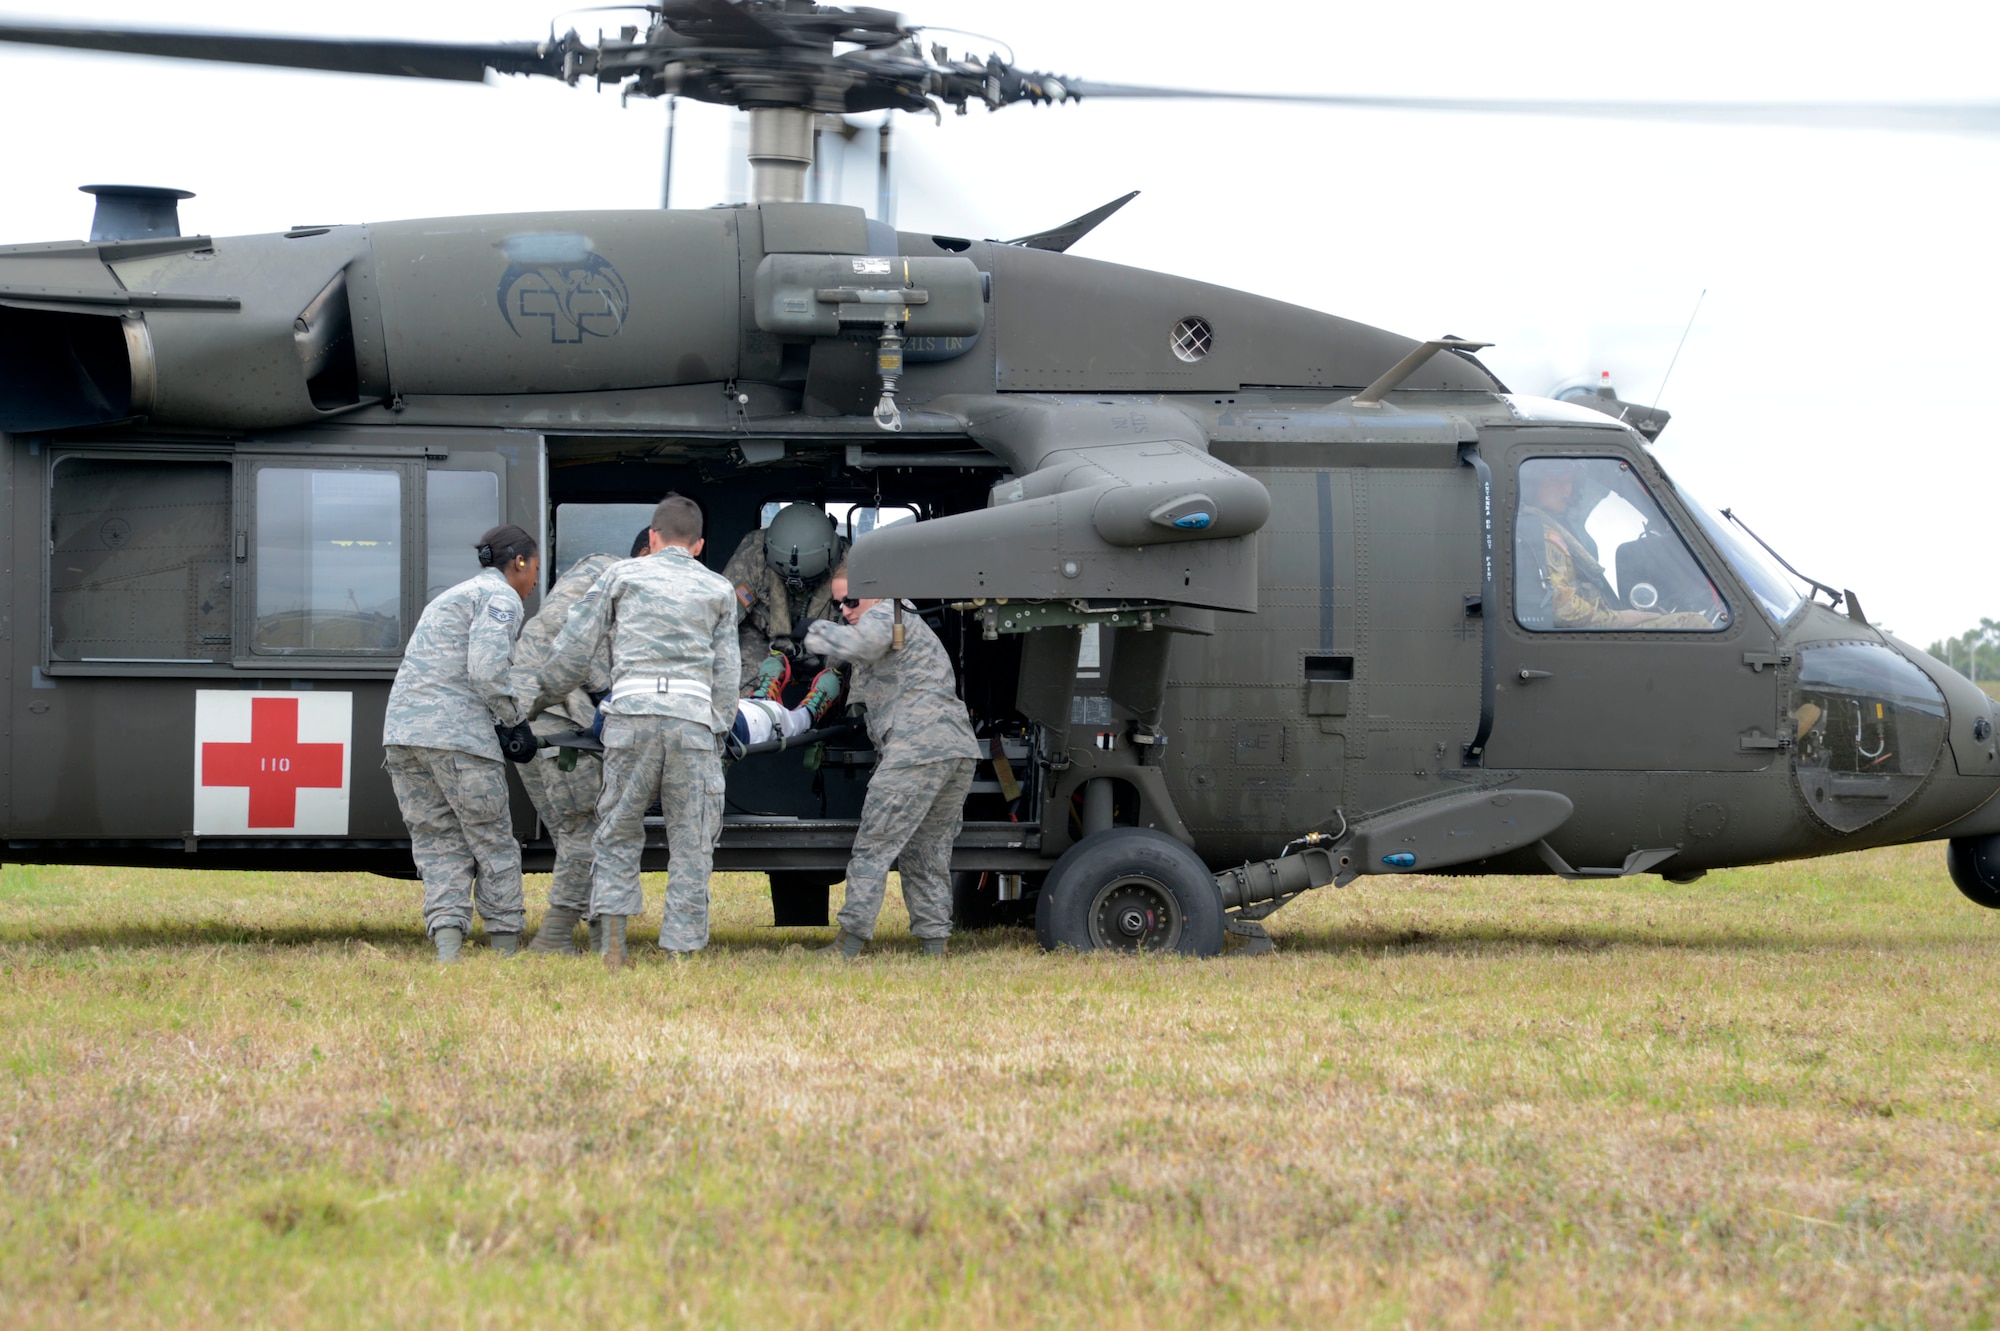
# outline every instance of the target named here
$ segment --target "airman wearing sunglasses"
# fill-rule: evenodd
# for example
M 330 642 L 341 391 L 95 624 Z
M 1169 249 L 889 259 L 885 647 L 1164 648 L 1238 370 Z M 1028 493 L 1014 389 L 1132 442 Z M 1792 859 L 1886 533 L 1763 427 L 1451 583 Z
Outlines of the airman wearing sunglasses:
M 857 958 L 873 935 L 892 865 L 898 866 L 911 929 L 927 955 L 944 956 L 951 927 L 950 859 L 979 752 L 964 703 L 957 697 L 954 667 L 943 645 L 918 615 L 902 616 L 903 643 L 897 648 L 895 607 L 892 600 L 850 597 L 844 564 L 831 578 L 831 590 L 847 623 L 815 622 L 805 637 L 808 651 L 851 665 L 851 699 L 865 706 L 867 726 L 880 758 L 869 783 L 857 837 L 847 869 L 846 900 L 839 914 L 840 933 L 824 953 L 835 959 Z

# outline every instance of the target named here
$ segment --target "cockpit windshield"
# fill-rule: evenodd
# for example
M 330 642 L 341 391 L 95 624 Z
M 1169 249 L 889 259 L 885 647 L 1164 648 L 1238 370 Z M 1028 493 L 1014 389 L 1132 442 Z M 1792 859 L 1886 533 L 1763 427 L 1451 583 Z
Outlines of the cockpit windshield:
M 1676 485 L 1676 490 L 1692 512 L 1706 535 L 1719 550 L 1775 624 L 1782 626 L 1805 601 L 1806 593 L 1769 553 L 1735 524 L 1726 520 L 1684 487 Z

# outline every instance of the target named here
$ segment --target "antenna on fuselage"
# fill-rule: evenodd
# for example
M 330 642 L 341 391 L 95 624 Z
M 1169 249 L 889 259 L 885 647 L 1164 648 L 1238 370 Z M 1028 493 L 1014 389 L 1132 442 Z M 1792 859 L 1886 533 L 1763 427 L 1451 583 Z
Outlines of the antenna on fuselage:
M 1678 357 L 1684 347 L 1706 295 L 1706 287 L 1700 294 L 1686 326 L 1657 391 L 1652 408 L 1656 409 L 1664 394 L 1664 390 L 1677 363 Z

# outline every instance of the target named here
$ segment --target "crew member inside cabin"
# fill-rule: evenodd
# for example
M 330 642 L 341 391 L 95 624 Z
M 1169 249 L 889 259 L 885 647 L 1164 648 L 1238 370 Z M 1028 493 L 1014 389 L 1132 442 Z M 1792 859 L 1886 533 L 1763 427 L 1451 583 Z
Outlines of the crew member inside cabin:
M 830 516 L 818 505 L 800 502 L 787 505 L 774 516 L 769 526 L 746 534 L 724 568 L 723 576 L 730 582 L 739 608 L 740 696 L 782 701 L 795 672 L 815 671 L 823 664 L 807 654 L 802 641 L 812 621 L 837 619 L 828 576 L 845 555 L 846 546 Z

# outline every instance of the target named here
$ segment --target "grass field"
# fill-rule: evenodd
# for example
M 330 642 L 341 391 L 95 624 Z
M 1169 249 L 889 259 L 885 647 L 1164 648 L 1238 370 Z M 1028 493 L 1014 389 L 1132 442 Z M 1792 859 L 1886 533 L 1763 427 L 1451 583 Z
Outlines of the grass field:
M 1045 956 L 1019 931 L 969 937 L 943 967 L 920 960 L 894 914 L 879 957 L 835 969 L 791 949 L 804 936 L 767 929 L 761 878 L 721 879 L 716 949 L 682 966 L 649 955 L 617 977 L 582 959 L 501 963 L 481 946 L 453 970 L 426 961 L 412 885 L 373 878 L 11 868 L 0 883 L 0 1325 L 810 1326 L 1609 1325 L 1992 1325 L 2000 1291 L 2000 918 L 1961 899 L 1933 846 L 1712 875 L 1695 884 L 1383 878 L 1309 897 L 1272 920 L 1280 954 L 1203 963 Z

